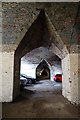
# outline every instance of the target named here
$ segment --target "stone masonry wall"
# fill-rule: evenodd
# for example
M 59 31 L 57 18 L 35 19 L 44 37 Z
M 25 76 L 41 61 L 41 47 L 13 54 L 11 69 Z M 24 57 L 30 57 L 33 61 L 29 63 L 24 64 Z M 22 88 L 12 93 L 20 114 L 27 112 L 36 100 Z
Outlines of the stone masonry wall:
M 79 92 L 80 94 L 79 84 L 80 86 L 79 80 L 79 76 L 78 72 L 79 70 L 79 66 L 78 68 L 79 64 L 78 62 L 79 60 L 79 55 L 75 53 L 76 54 L 70 54 L 65 57 L 62 61 L 62 67 L 63 73 L 63 77 L 62 92 L 63 96 L 67 98 L 72 103 L 80 104 L 80 95 Z
M 2 12 L 3 20 L 3 44 L 10 44 L 14 45 L 16 44 L 18 45 L 21 40 L 26 32 L 29 28 L 33 22 L 37 17 L 40 11 L 39 9 L 45 9 L 45 10 L 49 17 L 51 21 L 55 27 L 57 31 L 64 43 L 70 47 L 70 44 L 76 43 L 76 41 L 74 38 L 72 42 L 71 40 L 71 36 L 73 25 L 74 25 L 77 12 L 78 7 L 78 3 L 28 3 L 22 2 L 24 3 L 19 3 L 13 2 L 15 3 L 2 3 L 3 13 Z
M 73 27 L 75 23 L 75 19 L 77 14 L 78 4 L 79 3 L 19 3 L 16 2 L 12 3 L 2 3 L 2 12 L 0 12 L 0 22 L 2 21 L 2 30 L 0 27 L 0 51 L 2 51 L 0 54 L 0 59 L 2 56 L 2 64 L 0 61 L 0 65 L 1 65 L 3 69 L 2 72 L 3 88 L 4 88 L 6 82 L 6 86 L 5 89 L 3 89 L 3 97 L 2 99 L 5 101 L 12 101 L 13 93 L 13 82 L 14 82 L 16 89 L 15 88 L 16 97 L 18 90 L 19 82 L 18 80 L 16 84 L 14 81 L 14 75 L 13 77 L 14 68 L 14 52 L 22 39 L 29 28 L 34 21 L 37 17 L 40 11 L 40 9 L 45 9 L 46 12 L 49 18 L 54 26 L 56 30 L 56 31 L 65 45 L 68 49 L 69 53 L 73 51 L 75 53 L 71 55 L 67 55 L 62 61 L 63 75 L 63 95 L 69 99 L 72 103 L 76 103 L 80 102 L 77 100 L 80 99 L 80 96 L 78 92 L 79 87 L 78 83 L 80 83 L 78 79 L 79 74 L 80 76 L 79 72 L 75 74 L 75 70 L 77 70 L 79 68 L 78 65 L 79 58 L 77 54 L 74 54 L 79 52 L 79 49 L 80 45 L 78 45 L 77 38 L 78 33 L 77 32 L 78 27 L 74 28 L 74 30 L 73 34 L 76 33 L 74 37 L 74 34 L 72 38 L 72 33 Z M 17 69 L 15 72 L 16 72 L 15 77 L 19 78 L 19 65 Z M 59 45 L 60 41 L 59 41 L 55 44 Z M 2 39 L 2 44 L 1 41 L 1 37 Z M 0 8 L 1 10 L 1 6 L 0 4 Z M 17 62 L 20 60 L 18 58 L 18 61 Z M 3 17 L 3 21 L 2 19 Z M 77 47 L 77 51 L 76 49 Z M 18 53 L 17 56 L 18 57 Z M 74 58 L 74 62 L 73 60 Z M 1 70 L 0 72 L 1 74 Z M 66 87 L 65 85 L 66 83 Z

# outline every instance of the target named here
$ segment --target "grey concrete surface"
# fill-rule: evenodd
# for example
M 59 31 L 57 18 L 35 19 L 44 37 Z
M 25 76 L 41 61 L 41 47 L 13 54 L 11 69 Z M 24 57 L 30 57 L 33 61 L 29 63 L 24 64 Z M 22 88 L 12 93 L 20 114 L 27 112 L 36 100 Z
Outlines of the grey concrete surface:
M 17 97 L 13 103 L 3 103 L 3 107 L 2 105 L 3 111 L 3 118 L 78 118 L 79 116 L 79 112 L 80 112 L 78 107 L 74 105 L 70 104 L 71 103 L 67 101 L 61 94 L 62 90 L 61 91 L 62 87 L 61 83 L 57 83 L 53 81 L 48 80 L 44 80 L 42 81 L 41 81 L 35 84 L 29 85 L 28 84 L 22 92 L 21 90 L 21 93 L 19 97 Z

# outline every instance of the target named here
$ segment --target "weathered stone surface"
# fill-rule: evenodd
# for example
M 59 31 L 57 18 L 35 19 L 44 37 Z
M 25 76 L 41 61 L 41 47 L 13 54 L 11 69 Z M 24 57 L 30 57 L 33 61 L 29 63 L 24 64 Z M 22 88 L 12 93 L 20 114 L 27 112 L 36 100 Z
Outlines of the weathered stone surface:
M 0 101 L 2 101 L 2 53 L 0 51 L 0 75 L 1 73 L 0 78 Z
M 71 101 L 71 83 L 69 82 L 70 80 L 70 58 L 68 54 L 62 61 L 62 73 L 63 77 L 62 75 L 63 80 L 62 87 L 62 93 L 65 98 L 66 96 L 68 100 Z
M 71 36 L 73 29 L 73 25 L 75 24 L 75 20 L 77 13 L 78 7 L 78 3 L 60 3 L 56 4 L 58 3 L 53 4 L 51 3 L 47 5 L 50 7 L 47 7 L 46 11 L 51 21 L 55 27 L 58 33 L 62 39 L 65 44 L 73 44 L 74 41 L 74 45 L 76 41 L 71 38 Z M 79 23 L 78 24 L 79 26 Z
M 3 45 L 4 43 L 9 44 L 11 44 L 16 43 L 14 44 L 19 44 L 19 43 L 23 37 L 26 32 L 29 28 L 36 18 L 39 12 L 40 11 L 36 11 L 35 4 L 36 3 L 4 3 L 2 4 L 3 12 Z
M 4 45 L 0 45 L 0 51 L 4 52 L 4 51 L 8 52 L 12 52 L 16 50 L 17 45 L 15 44 L 2 44 Z M 2 36 L 1 35 L 1 37 L 2 37 Z
M 15 98 L 19 93 L 19 83 L 20 63 L 20 58 L 28 52 L 36 48 L 41 46 L 46 47 L 62 59 L 63 75 L 63 95 L 69 99 L 72 103 L 77 103 L 77 105 L 80 101 L 79 87 L 78 84 L 80 85 L 80 83 L 78 79 L 79 74 L 78 65 L 79 59 L 77 54 L 75 53 L 79 53 L 79 50 L 80 46 L 78 45 L 80 29 L 79 24 L 79 22 L 75 23 L 75 19 L 77 15 L 78 7 L 78 3 L 26 3 L 20 3 L 16 2 L 12 3 L 8 2 L 10 3 L 2 3 L 2 9 L 0 9 L 1 12 L 2 10 L 2 17 L 0 12 L 0 21 L 2 21 L 2 30 L 0 27 L 0 31 L 2 36 L 2 44 L 4 44 L 0 46 L 0 51 L 1 49 L 3 53 L 1 53 L 2 57 L 2 66 L 3 84 L 3 89 L 6 84 L 5 90 L 4 88 L 3 91 L 2 101 L 12 101 L 13 97 Z M 77 19 L 79 19 L 79 12 L 78 15 Z M 73 53 L 74 54 L 69 54 L 69 53 Z
M 73 40 L 75 45 L 76 41 L 74 40 L 77 37 L 77 33 L 75 38 L 74 38 L 74 34 L 72 39 L 71 40 L 71 36 L 73 29 L 73 25 L 74 25 L 77 12 L 78 7 L 78 3 L 2 3 L 3 13 L 3 44 L 19 44 L 19 43 L 31 25 L 37 17 L 40 11 L 40 9 L 45 9 L 49 17 L 49 18 L 57 31 L 58 34 L 61 38 L 65 45 L 68 45 L 73 44 Z M 77 30 L 75 31 L 77 32 Z M 57 44 L 59 44 L 58 42 Z M 79 23 L 78 24 L 79 26 Z
M 13 80 L 14 68 L 13 70 L 14 66 L 14 52 L 8 52 L 10 53 L 4 52 L 2 53 L 0 53 L 0 56 L 2 56 L 2 63 L 0 61 L 0 67 L 2 65 L 2 72 L 1 70 L 2 79 L 1 78 L 0 81 L 2 80 L 2 87 L 1 88 L 0 86 L 0 90 L 2 93 L 2 97 L 0 93 L 0 103 L 1 101 L 6 102 L 11 102 L 13 98 Z M 2 91 L 1 89 L 2 88 Z
M 78 96 L 80 102 L 80 54 L 79 52 L 78 61 Z
M 79 73 L 79 67 L 80 67 L 78 62 L 79 60 L 79 56 L 76 52 L 75 54 L 73 53 L 72 53 L 68 55 L 62 60 L 62 64 L 63 76 L 63 85 L 62 83 L 63 87 L 63 96 L 65 97 L 70 101 L 72 102 L 70 103 L 80 104 L 80 93 L 79 95 L 80 91 L 79 87 L 80 89 L 79 84 L 80 84 L 79 81 L 79 76 L 78 71 Z
M 2 45 L 2 13 L 1 8 L 2 10 L 2 4 L 0 2 L 0 45 Z

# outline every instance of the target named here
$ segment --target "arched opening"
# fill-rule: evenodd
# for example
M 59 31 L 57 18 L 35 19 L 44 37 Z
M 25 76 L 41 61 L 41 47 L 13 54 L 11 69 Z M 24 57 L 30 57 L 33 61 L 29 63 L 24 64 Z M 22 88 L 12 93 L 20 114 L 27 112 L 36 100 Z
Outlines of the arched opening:
M 73 117 L 69 114 L 71 113 L 69 109 L 65 110 L 64 109 L 67 104 L 67 109 L 68 108 L 68 104 L 67 103 L 65 106 L 65 101 L 63 97 L 62 96 L 62 94 L 69 100 L 73 103 L 77 103 L 77 105 L 80 101 L 78 95 L 78 79 L 76 79 L 78 75 L 79 70 L 78 69 L 78 57 L 79 55 L 74 54 L 76 46 L 74 47 L 68 45 L 70 45 L 72 41 L 70 41 L 70 34 L 64 36 L 64 33 L 70 33 L 72 26 L 70 20 L 72 20 L 73 17 L 66 19 L 68 17 L 66 13 L 65 15 L 65 10 L 66 10 L 68 14 L 69 3 L 66 7 L 66 3 L 65 5 L 60 5 L 62 4 L 61 2 L 59 6 L 57 11 L 56 7 L 57 4 L 51 3 L 52 4 L 46 3 L 48 4 L 41 3 L 45 9 L 46 10 L 40 9 L 39 8 L 40 12 L 36 20 L 32 23 L 31 22 L 31 21 L 28 22 L 27 21 L 25 25 L 23 20 L 25 15 L 25 14 L 21 12 L 21 16 L 19 17 L 23 17 L 21 21 L 21 18 L 20 18 L 20 22 L 22 22 L 22 20 L 25 27 L 26 28 L 26 24 L 30 23 L 33 24 L 31 26 L 26 32 L 25 30 L 25 35 L 22 40 L 20 39 L 21 41 L 18 46 L 15 52 L 15 46 L 14 48 L 14 52 L 12 48 L 6 52 L 5 53 L 7 46 L 4 48 L 5 45 L 1 47 L 3 47 L 3 57 L 4 63 L 3 61 L 4 66 L 3 71 L 3 86 L 5 86 L 3 89 L 3 100 L 5 101 L 9 101 L 9 102 L 16 98 L 19 94 L 22 95 L 20 89 L 20 71 L 21 61 L 22 57 L 29 53 L 31 51 L 40 47 L 45 47 L 50 51 L 56 55 L 61 59 L 60 62 L 62 62 L 63 81 L 62 82 L 62 93 L 59 93 L 61 89 L 60 89 L 56 92 L 57 88 L 59 88 L 59 84 L 53 84 L 53 82 L 49 80 L 45 85 L 44 85 L 42 81 L 38 84 L 34 85 L 37 87 L 35 87 L 32 92 L 32 88 L 29 86 L 25 89 L 30 88 L 27 92 L 26 96 L 24 96 L 25 92 L 24 90 L 23 98 L 17 99 L 22 101 L 16 103 L 23 103 L 21 107 L 21 104 L 17 104 L 20 106 L 17 106 L 14 102 L 13 104 L 9 104 L 9 107 L 12 108 L 12 112 L 13 118 L 16 113 L 16 111 L 22 113 L 23 115 L 22 117 L 27 117 L 27 118 L 32 117 L 38 117 L 38 118 L 43 116 L 44 118 L 46 117 L 64 117 L 70 115 L 70 117 Z M 16 15 L 14 14 L 13 13 L 21 9 L 21 11 L 25 11 L 26 8 L 27 14 L 29 10 L 29 14 L 33 16 L 27 17 L 26 18 L 30 19 L 34 18 L 36 9 L 35 6 L 33 9 L 35 10 L 31 11 L 32 7 L 27 8 L 24 2 L 24 4 L 21 8 L 21 3 L 17 10 L 17 5 L 15 11 L 14 9 L 15 5 L 11 5 L 11 7 L 13 10 L 9 9 L 9 13 L 7 10 L 5 13 L 8 13 L 8 15 L 4 14 L 3 15 L 4 18 L 6 15 L 7 20 L 7 24 L 10 20 L 10 16 L 11 16 L 12 19 L 12 13 L 13 15 L 13 16 L 17 17 L 17 13 Z M 50 62 L 49 61 L 49 60 L 53 58 L 49 58 L 48 61 L 50 65 L 53 69 L 52 71 L 50 68 L 50 77 L 52 81 L 53 79 L 54 72 L 52 75 L 52 73 L 54 69 L 56 70 L 57 68 L 55 65 Z M 13 25 L 13 21 L 11 18 L 11 22 L 9 24 L 9 29 L 13 26 L 11 31 L 18 27 L 19 24 Z M 41 76 L 43 77 L 48 76 L 47 69 L 46 67 L 46 70 L 42 69 Z M 10 38 L 10 31 L 6 29 L 5 31 L 3 27 L 4 32 L 8 31 L 8 36 L 9 34 L 8 40 L 12 39 L 11 40 L 10 44 L 11 43 L 13 43 L 12 38 L 12 35 Z M 16 42 L 13 42 L 17 45 L 18 40 L 12 32 Z M 16 107 L 14 110 L 16 109 L 15 114 L 13 113 L 13 109 L 14 105 Z M 5 28 L 8 28 L 4 23 L 6 23 L 4 20 L 3 24 Z M 74 12 L 70 12 L 73 14 L 68 15 L 74 16 Z M 35 97 L 36 96 L 35 92 L 37 95 L 43 95 L 42 96 Z M 58 14 L 58 10 L 63 11 Z M 4 7 L 8 8 L 7 3 Z M 7 40 L 5 36 L 5 40 L 8 45 Z M 42 97 L 45 97 L 45 100 L 42 100 Z M 7 109 L 8 113 L 10 112 L 9 108 Z M 65 115 L 63 116 L 63 111 L 65 111 Z M 20 112 L 21 109 L 22 108 L 26 109 L 21 111 Z M 35 2 L 33 6 L 37 5 Z M 38 59 L 41 55 L 39 53 Z M 44 58 L 43 58 L 42 60 L 48 60 Z M 30 96 L 28 96 L 29 91 L 30 92 Z M 22 30 L 18 32 L 22 33 Z M 72 53 L 67 54 L 69 53 L 68 52 L 74 52 Z M 8 63 L 5 62 L 5 60 L 8 61 Z M 56 72 L 59 72 L 59 68 Z M 53 89 L 54 87 L 54 91 L 50 91 Z M 48 103 L 48 99 L 50 103 L 49 105 Z M 70 107 L 73 111 L 73 107 Z M 26 111 L 25 116 L 24 116 L 24 111 L 25 113 Z M 54 6 L 56 8 L 53 10 Z M 72 6 L 70 10 L 72 11 Z M 11 11 L 11 14 L 9 15 L 10 11 Z M 70 30 L 69 28 L 68 24 L 69 26 L 70 24 Z M 68 38 L 65 40 L 66 36 Z M 10 62 L 11 60 L 10 64 L 9 66 L 9 60 Z M 42 87 L 43 89 L 45 91 L 42 91 Z M 24 5 L 25 5 L 25 9 L 24 10 Z M 32 15 L 33 13 L 34 11 L 34 15 Z M 15 21 L 16 19 L 14 19 L 14 23 Z M 68 47 L 68 51 L 67 49 L 66 47 Z M 31 114 L 30 110 L 32 110 Z M 15 35 L 17 32 L 16 30 Z M 12 47 L 11 44 L 10 47 Z M 62 103 L 61 100 L 61 98 L 62 99 Z M 7 116 L 7 114 L 4 115 Z M 33 4 L 32 2 L 31 5 Z M 70 5 L 73 6 L 75 5 Z M 18 22 L 19 18 L 17 21 Z M 69 24 L 66 23 L 68 22 Z M 38 65 L 40 64 L 39 62 Z M 14 75 L 13 73 L 14 70 Z M 13 79 L 14 76 L 14 81 Z M 47 83 L 49 82 L 50 84 Z M 5 85 L 6 82 L 6 87 Z M 37 93 L 42 93 L 40 94 Z M 33 104 L 32 102 L 33 99 Z M 37 100 L 36 102 L 34 101 Z M 29 108 L 31 107 L 32 109 Z M 77 116 L 76 114 L 75 117 Z M 10 6 L 10 2 L 9 5 Z
M 55 54 L 61 59 L 67 54 L 67 51 L 65 46 L 64 45 L 64 44 L 59 36 L 56 31 L 54 27 L 50 21 L 46 13 L 45 14 L 45 10 L 42 9 L 39 14 L 37 18 L 26 33 L 24 37 L 21 41 L 16 50 L 15 53 L 14 64 L 15 62 L 14 69 L 14 79 L 13 96 L 13 100 L 18 94 L 19 96 L 20 90 L 19 80 L 20 78 L 20 70 L 21 58 L 26 54 L 32 50 L 42 46 L 43 47 L 45 47 L 50 51 Z M 41 76 L 42 77 L 38 76 L 38 72 L 37 75 L 36 75 L 38 79 L 44 79 L 42 78 L 46 79 L 49 78 L 50 80 L 50 72 L 49 68 L 50 69 L 47 64 L 45 65 L 48 67 L 43 67 L 45 68 L 41 69 Z M 63 50 L 64 48 L 66 52 L 63 53 Z M 58 43 L 60 44 L 55 44 Z
M 50 69 L 45 60 L 44 60 L 37 66 L 36 71 L 36 79 L 39 80 L 50 79 Z
M 30 77 L 33 78 L 35 78 L 37 80 L 42 80 L 44 77 L 44 79 L 48 79 L 53 81 L 54 76 L 57 74 L 62 74 L 61 61 L 59 57 L 58 57 L 53 53 L 46 48 L 44 47 L 40 47 L 38 48 L 37 48 L 31 51 L 25 55 L 21 58 L 21 63 L 20 72 L 21 74 L 25 74 Z

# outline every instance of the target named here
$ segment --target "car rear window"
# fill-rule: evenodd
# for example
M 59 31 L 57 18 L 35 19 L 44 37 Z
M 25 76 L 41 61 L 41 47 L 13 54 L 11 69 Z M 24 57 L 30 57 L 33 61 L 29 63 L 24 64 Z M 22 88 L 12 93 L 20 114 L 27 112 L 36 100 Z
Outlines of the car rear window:
M 61 77 L 63 75 L 60 74 L 55 75 Z

